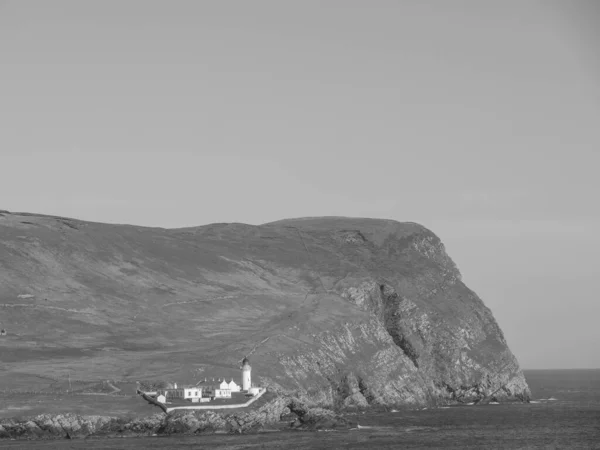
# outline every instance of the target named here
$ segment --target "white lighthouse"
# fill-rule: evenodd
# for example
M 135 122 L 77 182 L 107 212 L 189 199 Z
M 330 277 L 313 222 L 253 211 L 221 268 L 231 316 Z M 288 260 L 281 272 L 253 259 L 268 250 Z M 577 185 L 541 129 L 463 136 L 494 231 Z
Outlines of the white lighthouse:
M 249 363 L 249 360 L 245 357 L 242 362 L 242 390 L 246 391 L 250 390 L 251 386 L 251 367 Z

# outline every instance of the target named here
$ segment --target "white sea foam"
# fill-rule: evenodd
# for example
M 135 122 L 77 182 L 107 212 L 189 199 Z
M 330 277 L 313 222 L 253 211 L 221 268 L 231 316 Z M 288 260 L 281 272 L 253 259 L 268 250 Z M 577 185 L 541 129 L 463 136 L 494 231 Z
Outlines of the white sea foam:
M 535 404 L 540 403 L 540 401 L 531 401 L 529 402 Z
M 500 403 L 496 402 L 491 402 L 489 404 L 493 405 L 497 405 Z

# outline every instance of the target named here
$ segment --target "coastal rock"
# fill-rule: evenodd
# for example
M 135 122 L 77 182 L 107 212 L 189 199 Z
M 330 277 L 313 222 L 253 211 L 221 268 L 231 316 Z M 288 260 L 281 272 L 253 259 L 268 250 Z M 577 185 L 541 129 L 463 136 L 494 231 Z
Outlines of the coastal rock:
M 20 421 L 11 419 L 4 419 L 0 420 L 0 438 L 34 438 L 45 439 L 68 438 L 77 438 L 92 435 L 106 430 L 112 428 L 112 432 L 120 427 L 114 426 L 122 419 L 102 416 L 81 416 L 73 414 L 60 414 L 56 415 L 44 414 Z
M 210 434 L 220 431 L 231 433 L 249 433 L 258 431 L 268 424 L 278 423 L 282 414 L 289 411 L 297 417 L 294 428 L 307 430 L 340 428 L 349 426 L 347 420 L 330 410 L 319 408 L 312 408 L 297 399 L 291 398 L 276 397 L 258 409 L 230 414 L 222 412 L 195 410 L 176 411 L 169 414 L 157 414 L 143 418 L 127 418 L 99 416 L 81 416 L 72 414 L 58 415 L 41 415 L 21 420 L 5 419 L 0 420 L 0 438 L 21 439 L 76 439 L 91 436 L 126 436 L 175 435 Z
M 213 433 L 219 430 L 226 430 L 228 423 L 220 414 L 209 411 L 178 411 L 166 416 L 157 432 L 159 434 L 192 434 Z

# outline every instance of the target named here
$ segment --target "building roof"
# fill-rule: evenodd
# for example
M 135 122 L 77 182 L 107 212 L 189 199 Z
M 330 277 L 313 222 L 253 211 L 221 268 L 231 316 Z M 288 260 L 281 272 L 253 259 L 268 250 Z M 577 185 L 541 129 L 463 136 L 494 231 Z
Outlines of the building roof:
M 169 388 L 159 388 L 158 391 L 171 391 L 187 389 L 200 389 L 202 388 L 197 386 L 191 385 L 181 385 L 183 386 L 179 386 L 176 388 L 171 387 Z

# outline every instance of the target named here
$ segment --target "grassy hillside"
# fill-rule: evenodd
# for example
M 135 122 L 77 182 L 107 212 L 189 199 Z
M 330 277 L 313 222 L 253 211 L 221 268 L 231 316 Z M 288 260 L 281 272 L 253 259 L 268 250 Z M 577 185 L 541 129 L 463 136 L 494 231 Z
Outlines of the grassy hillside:
M 285 220 L 259 226 L 240 224 L 214 224 L 193 228 L 167 229 L 105 224 L 31 214 L 0 212 L 0 326 L 8 331 L 0 340 L 0 384 L 9 386 L 22 374 L 92 379 L 193 381 L 205 377 L 240 377 L 239 361 L 250 354 L 254 378 L 279 389 L 299 389 L 315 398 L 359 397 L 356 391 L 369 402 L 386 401 L 373 387 L 352 390 L 353 379 L 366 383 L 368 368 L 379 358 L 384 383 L 403 383 L 406 393 L 395 399 L 420 399 L 474 383 L 492 389 L 489 374 L 510 365 L 510 377 L 521 372 L 490 312 L 460 280 L 460 275 L 435 235 L 418 224 L 381 220 L 332 217 Z M 465 360 L 459 368 L 445 360 L 457 357 Z

